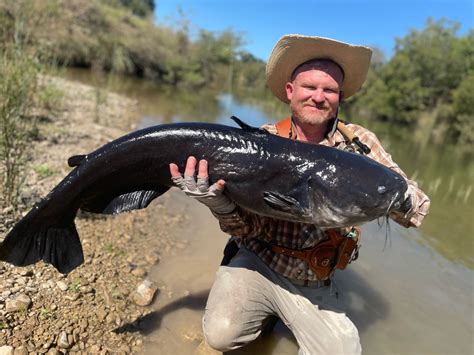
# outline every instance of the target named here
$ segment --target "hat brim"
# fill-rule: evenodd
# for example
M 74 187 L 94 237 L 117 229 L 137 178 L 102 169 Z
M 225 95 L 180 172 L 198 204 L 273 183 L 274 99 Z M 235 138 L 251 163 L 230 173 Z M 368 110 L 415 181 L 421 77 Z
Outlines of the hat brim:
M 312 59 L 329 59 L 340 65 L 344 72 L 344 80 L 341 88 L 344 93 L 345 98 L 352 96 L 360 89 L 366 78 L 370 63 L 372 52 L 370 48 L 363 46 L 357 46 L 342 42 L 322 37 L 307 36 L 299 35 L 286 35 L 279 40 L 273 49 L 267 63 L 266 70 L 267 84 L 275 96 L 285 103 L 289 102 L 286 93 L 285 84 L 291 80 L 291 76 L 294 70 L 300 65 Z

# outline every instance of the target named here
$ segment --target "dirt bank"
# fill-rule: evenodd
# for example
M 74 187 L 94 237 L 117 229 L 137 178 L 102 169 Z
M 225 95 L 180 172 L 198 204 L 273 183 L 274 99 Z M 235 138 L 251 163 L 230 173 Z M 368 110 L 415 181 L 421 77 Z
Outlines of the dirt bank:
M 143 335 L 138 331 L 128 331 L 139 329 L 151 308 L 142 304 L 149 303 L 151 299 L 143 299 L 156 289 L 155 299 L 160 296 L 160 285 L 153 280 L 141 286 L 149 286 L 149 294 L 136 294 L 137 287 L 147 279 L 150 268 L 159 263 L 162 256 L 172 249 L 185 247 L 182 241 L 176 241 L 167 233 L 184 218 L 164 208 L 168 197 L 164 196 L 147 209 L 112 217 L 94 216 L 81 214 L 76 220 L 85 255 L 85 263 L 68 275 L 63 276 L 50 266 L 40 263 L 23 268 L 16 267 L 0 262 L 0 352 L 19 354 L 36 353 L 56 354 L 61 353 L 139 353 L 143 346 Z M 32 157 L 22 197 L 23 203 L 19 213 L 24 213 L 36 201 L 58 183 L 70 170 L 66 163 L 69 156 L 87 152 L 135 128 L 137 113 L 137 103 L 116 94 L 100 92 L 90 87 L 56 78 L 47 78 L 64 93 L 60 107 L 42 117 L 39 126 L 39 140 L 33 142 Z M 0 219 L 0 240 L 20 216 L 7 208 L 2 211 Z M 152 228 L 149 222 L 152 217 L 154 222 Z

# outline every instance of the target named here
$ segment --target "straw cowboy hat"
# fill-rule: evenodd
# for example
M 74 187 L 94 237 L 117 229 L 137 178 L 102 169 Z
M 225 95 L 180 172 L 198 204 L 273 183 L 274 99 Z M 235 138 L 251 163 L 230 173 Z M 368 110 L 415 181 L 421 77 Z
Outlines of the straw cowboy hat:
M 342 89 L 345 98 L 349 97 L 354 94 L 360 89 L 366 78 L 369 67 L 372 51 L 369 47 L 358 46 L 322 37 L 308 36 L 293 34 L 282 36 L 273 49 L 267 63 L 266 70 L 267 83 L 274 95 L 285 103 L 289 102 L 286 95 L 285 84 L 291 80 L 291 76 L 294 70 L 301 64 L 312 59 L 329 59 L 340 65 L 344 72 L 344 78 Z

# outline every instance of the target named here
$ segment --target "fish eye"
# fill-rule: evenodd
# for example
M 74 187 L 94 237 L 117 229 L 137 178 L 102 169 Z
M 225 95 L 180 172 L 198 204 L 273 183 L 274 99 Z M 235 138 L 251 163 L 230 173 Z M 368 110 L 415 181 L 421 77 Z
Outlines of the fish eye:
M 378 186 L 377 190 L 379 194 L 382 194 L 386 192 L 386 187 L 382 185 Z

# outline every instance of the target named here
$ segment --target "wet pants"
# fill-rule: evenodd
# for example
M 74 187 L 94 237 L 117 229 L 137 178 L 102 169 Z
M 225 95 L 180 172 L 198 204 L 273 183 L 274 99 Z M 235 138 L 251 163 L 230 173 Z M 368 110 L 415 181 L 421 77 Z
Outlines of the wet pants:
M 286 278 L 274 272 L 255 254 L 242 247 L 228 265 L 219 267 L 207 303 L 203 323 L 204 334 L 209 346 L 223 352 L 239 348 L 255 340 L 261 333 L 264 322 L 269 316 L 276 315 L 284 322 L 294 335 L 300 348 L 299 355 L 320 354 L 361 354 L 361 347 L 358 332 L 351 320 L 340 310 L 337 298 L 331 293 L 330 286 L 318 287 L 305 287 L 293 284 Z

